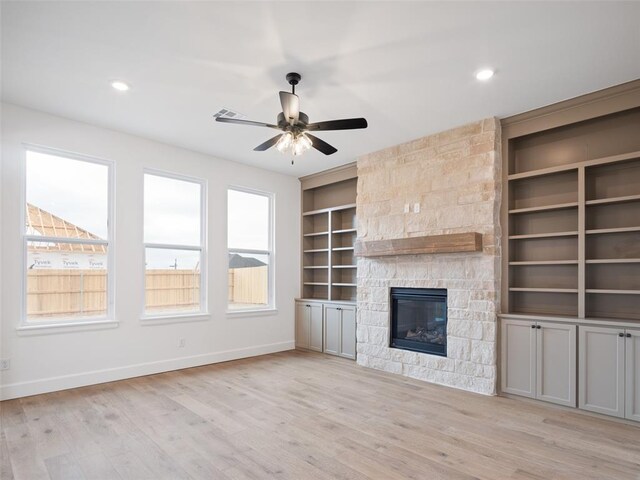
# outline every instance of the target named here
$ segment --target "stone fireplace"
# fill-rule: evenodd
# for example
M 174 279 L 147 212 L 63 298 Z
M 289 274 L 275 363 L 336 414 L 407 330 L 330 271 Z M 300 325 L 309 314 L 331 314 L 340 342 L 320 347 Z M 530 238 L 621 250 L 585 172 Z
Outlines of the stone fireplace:
M 428 253 L 362 257 L 358 258 L 357 336 L 358 364 L 444 385 L 490 395 L 496 393 L 497 369 L 497 308 L 499 304 L 500 244 L 499 210 L 501 182 L 500 125 L 498 119 L 490 118 L 374 153 L 358 159 L 357 228 L 359 242 L 478 232 L 482 238 L 481 251 L 453 253 Z M 392 291 L 403 291 L 407 289 L 446 290 L 446 336 L 444 352 L 425 353 L 418 348 L 400 348 L 394 343 Z M 403 330 L 404 340 L 438 338 L 438 328 L 442 328 L 442 314 L 435 314 L 431 325 L 420 326 L 419 322 Z

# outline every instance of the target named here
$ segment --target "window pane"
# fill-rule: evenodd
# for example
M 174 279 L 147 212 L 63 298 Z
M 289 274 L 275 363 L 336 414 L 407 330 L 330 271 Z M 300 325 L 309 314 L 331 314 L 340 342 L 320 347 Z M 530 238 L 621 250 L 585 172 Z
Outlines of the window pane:
M 107 247 L 103 245 L 96 245 L 42 242 L 27 242 L 27 316 L 29 320 L 49 320 L 57 318 L 68 318 L 105 317 L 107 312 Z
M 201 207 L 201 185 L 197 183 L 148 174 L 144 175 L 144 242 L 149 243 L 156 243 L 197 246 L 201 243 L 200 237 Z
M 228 194 L 228 247 L 234 249 L 269 250 L 269 197 L 264 195 L 250 193 L 229 189 Z
M 269 306 L 268 276 L 269 266 L 269 255 L 229 253 L 229 258 L 228 283 L 229 287 L 228 298 L 229 309 L 234 309 L 257 308 Z
M 80 238 L 107 239 L 108 199 L 108 166 L 36 152 L 27 151 L 26 172 L 26 194 L 27 206 L 26 233 L 30 235 L 39 235 Z
M 145 293 L 145 309 L 147 314 L 176 312 L 185 313 L 200 311 L 200 251 L 146 248 Z

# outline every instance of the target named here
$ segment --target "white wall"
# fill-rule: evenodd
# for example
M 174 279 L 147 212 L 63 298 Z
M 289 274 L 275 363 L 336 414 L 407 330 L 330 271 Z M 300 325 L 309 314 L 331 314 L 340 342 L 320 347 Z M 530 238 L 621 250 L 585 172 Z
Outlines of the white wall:
M 0 381 L 0 396 L 4 399 L 271 352 L 294 348 L 294 298 L 299 293 L 299 248 L 300 186 L 296 178 L 219 159 L 129 135 L 10 105 L 2 104 L 1 236 L 1 358 L 11 358 L 11 368 L 3 372 Z M 116 164 L 115 293 L 117 327 L 73 331 L 17 332 L 21 313 L 22 257 L 21 235 L 24 223 L 19 213 L 21 179 L 18 166 L 24 159 L 23 143 L 36 144 L 112 160 Z M 208 291 L 210 319 L 190 322 L 144 325 L 139 319 L 143 303 L 143 273 L 137 269 L 143 264 L 142 233 L 142 176 L 145 166 L 203 178 L 208 181 Z M 226 224 L 226 191 L 228 185 L 239 185 L 275 193 L 275 264 L 277 313 L 237 317 L 226 314 L 227 279 Z M 186 339 L 186 348 L 177 348 L 180 338 Z

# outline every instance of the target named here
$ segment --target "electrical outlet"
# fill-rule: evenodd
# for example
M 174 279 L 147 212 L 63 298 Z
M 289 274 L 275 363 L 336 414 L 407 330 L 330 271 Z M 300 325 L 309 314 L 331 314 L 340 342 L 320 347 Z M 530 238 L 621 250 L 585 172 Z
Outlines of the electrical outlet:
M 0 370 L 6 370 L 10 369 L 10 363 L 11 363 L 10 359 L 1 359 L 0 362 Z
M 411 204 L 407 203 L 404 206 L 404 213 L 409 213 L 410 211 L 410 205 Z
M 186 345 L 186 339 L 183 338 L 179 340 L 179 342 L 178 347 L 180 348 L 184 348 Z
M 420 203 L 414 203 L 413 210 L 414 213 L 419 213 L 420 211 Z

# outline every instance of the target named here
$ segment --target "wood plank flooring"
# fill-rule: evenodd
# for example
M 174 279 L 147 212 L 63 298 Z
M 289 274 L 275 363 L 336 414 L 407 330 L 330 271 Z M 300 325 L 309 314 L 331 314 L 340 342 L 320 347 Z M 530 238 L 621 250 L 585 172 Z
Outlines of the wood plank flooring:
M 359 367 L 354 362 L 321 354 L 294 351 L 8 401 L 1 402 L 0 479 L 20 479 L 208 479 L 414 479 L 547 479 L 640 479 L 640 426 L 628 425 L 546 405 L 511 399 L 476 395 Z

